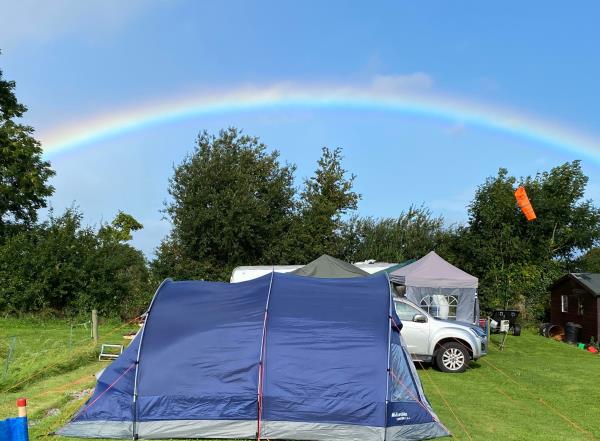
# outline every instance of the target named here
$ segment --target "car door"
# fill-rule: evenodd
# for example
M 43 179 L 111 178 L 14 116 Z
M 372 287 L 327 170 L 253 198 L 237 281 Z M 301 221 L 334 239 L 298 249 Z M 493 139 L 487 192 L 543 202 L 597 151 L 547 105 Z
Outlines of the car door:
M 415 315 L 424 315 L 423 312 L 411 305 L 402 301 L 395 301 L 395 308 L 403 326 L 401 332 L 410 354 L 413 355 L 426 355 L 430 356 L 429 352 L 429 339 L 430 329 L 429 316 L 425 323 L 413 321 Z

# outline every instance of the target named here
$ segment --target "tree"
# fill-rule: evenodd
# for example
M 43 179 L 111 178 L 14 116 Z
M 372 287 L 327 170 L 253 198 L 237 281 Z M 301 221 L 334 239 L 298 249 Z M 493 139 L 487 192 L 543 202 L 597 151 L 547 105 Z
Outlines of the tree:
M 93 305 L 100 310 L 104 310 L 106 315 L 118 314 L 123 318 L 131 318 L 143 313 L 147 308 L 158 282 L 152 278 L 145 256 L 141 251 L 127 243 L 132 240 L 132 231 L 139 231 L 144 227 L 132 216 L 119 210 L 114 220 L 108 225 L 102 225 L 95 235 L 96 245 L 87 262 L 86 273 L 88 277 L 88 286 L 92 295 L 84 305 Z
M 143 229 L 143 225 L 137 221 L 134 217 L 126 213 L 119 211 L 115 218 L 110 225 L 103 225 L 98 232 L 98 236 L 105 242 L 126 242 L 132 240 L 132 231 L 137 231 Z
M 585 272 L 600 273 L 600 248 L 592 248 L 578 260 L 578 264 L 577 266 L 579 270 Z
M 583 174 L 579 160 L 553 168 L 549 171 L 519 179 L 509 176 L 507 169 L 500 169 L 497 176 L 488 178 L 477 190 L 474 198 L 469 207 L 469 225 L 457 229 L 449 259 L 480 278 L 480 300 L 487 307 L 515 305 L 520 305 L 525 313 L 532 313 L 539 316 L 547 302 L 547 290 L 550 284 L 566 270 L 573 266 L 577 256 L 594 245 L 600 238 L 600 210 L 594 206 L 592 201 L 583 199 L 588 178 Z M 527 221 L 516 205 L 513 192 L 517 185 L 524 185 L 538 218 L 532 222 Z
M 195 151 L 176 167 L 169 183 L 169 193 L 172 199 L 166 206 L 165 212 L 172 222 L 173 228 L 169 237 L 159 246 L 153 268 L 160 277 L 193 278 L 227 280 L 233 268 L 240 265 L 273 263 L 280 254 L 280 243 L 288 234 L 292 212 L 294 207 L 293 166 L 280 164 L 278 151 L 267 152 L 267 147 L 256 138 L 244 135 L 234 127 L 221 131 L 217 137 L 204 132 L 199 135 Z
M 589 178 L 582 171 L 580 161 L 574 161 L 554 168 L 549 172 L 538 173 L 535 177 L 524 180 L 523 184 L 530 189 L 538 207 L 538 219 L 535 224 L 536 230 L 532 236 L 538 240 L 530 245 L 535 249 L 539 245 L 542 250 L 546 250 L 554 258 L 571 263 L 582 250 L 586 250 L 595 245 L 600 238 L 600 209 L 589 199 L 583 199 Z
M 0 288 L 0 311 L 17 312 L 55 312 L 59 314 L 77 314 L 96 307 L 105 315 L 131 316 L 140 313 L 149 299 L 149 274 L 146 260 L 142 253 L 126 243 L 131 239 L 131 232 L 141 229 L 142 225 L 126 213 L 120 212 L 110 225 L 102 225 L 98 231 L 81 225 L 82 214 L 71 208 L 61 216 L 55 217 L 52 211 L 45 222 L 37 224 L 37 210 L 46 206 L 46 200 L 55 191 L 48 181 L 54 174 L 48 162 L 43 160 L 41 144 L 33 137 L 33 128 L 16 122 L 27 110 L 14 95 L 15 82 L 3 80 L 0 70 L 0 278 L 3 282 Z
M 331 149 L 323 147 L 321 157 L 318 161 L 318 166 L 313 177 L 305 180 L 291 239 L 294 243 L 294 256 L 289 260 L 306 263 L 323 254 L 340 254 L 343 224 L 343 217 L 357 208 L 360 195 L 353 191 L 353 186 L 356 176 L 347 172 L 342 166 L 342 148 Z
M 354 217 L 343 227 L 344 246 L 341 255 L 345 259 L 351 261 L 358 261 L 370 259 L 391 262 L 400 262 L 410 259 L 418 259 L 432 250 L 438 250 L 444 246 L 448 234 L 444 228 L 444 221 L 442 217 L 433 217 L 430 211 L 424 207 L 410 207 L 407 212 L 403 212 L 396 218 L 362 218 Z
M 3 282 L 0 288 L 0 311 L 13 313 L 38 312 L 74 315 L 86 314 L 94 307 L 106 316 L 132 317 L 142 312 L 150 299 L 152 290 L 147 266 L 143 254 L 126 243 L 122 237 L 101 235 L 93 229 L 81 225 L 82 214 L 74 209 L 70 209 L 56 218 L 51 211 L 48 221 L 17 232 L 9 237 L 0 247 L 0 278 Z M 99 230 L 105 230 L 107 226 L 102 226 Z
M 54 188 L 46 181 L 55 174 L 48 162 L 42 159 L 42 149 L 40 143 L 32 136 L 33 128 L 16 122 L 28 109 L 18 101 L 14 93 L 15 82 L 4 80 L 0 69 L 0 242 L 12 227 L 21 225 L 30 226 L 36 222 L 38 209 L 46 206 L 46 199 L 53 194 Z

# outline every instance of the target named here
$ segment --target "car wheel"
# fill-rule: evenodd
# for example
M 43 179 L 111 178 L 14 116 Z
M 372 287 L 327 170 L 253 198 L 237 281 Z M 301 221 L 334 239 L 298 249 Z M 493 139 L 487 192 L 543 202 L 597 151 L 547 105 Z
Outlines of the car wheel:
M 450 342 L 442 345 L 436 354 L 436 364 L 441 371 L 451 373 L 460 373 L 465 371 L 469 362 L 469 354 L 464 345 L 454 342 Z

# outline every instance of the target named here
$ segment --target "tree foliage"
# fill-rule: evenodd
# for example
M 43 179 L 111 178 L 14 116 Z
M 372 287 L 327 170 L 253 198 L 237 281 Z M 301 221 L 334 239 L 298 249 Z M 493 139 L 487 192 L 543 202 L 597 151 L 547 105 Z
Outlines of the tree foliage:
M 46 222 L 10 236 L 0 247 L 0 278 L 3 282 L 0 286 L 0 312 L 38 312 L 76 315 L 89 312 L 92 308 L 98 309 L 103 316 L 113 316 L 132 317 L 143 311 L 149 301 L 151 290 L 149 274 L 143 254 L 123 241 L 126 236 L 122 230 L 113 235 L 100 234 L 113 226 L 102 226 L 98 231 L 81 225 L 82 214 L 70 208 L 63 215 L 56 217 L 52 213 Z M 118 219 L 123 217 L 124 213 L 119 213 Z
M 106 243 L 115 242 L 126 242 L 132 240 L 132 231 L 137 231 L 143 229 L 143 225 L 137 221 L 134 217 L 126 213 L 119 211 L 115 218 L 111 223 L 112 224 L 103 225 L 98 232 L 98 235 L 101 240 Z
M 15 82 L 4 80 L 0 69 L 0 241 L 15 227 L 34 225 L 37 219 L 37 210 L 46 206 L 46 200 L 54 191 L 53 187 L 48 184 L 48 179 L 55 174 L 48 162 L 42 159 L 42 149 L 40 144 L 33 136 L 33 128 L 16 122 L 28 109 L 18 101 L 14 93 Z
M 401 262 L 411 259 L 418 259 L 432 250 L 440 250 L 444 245 L 448 234 L 444 227 L 444 221 L 442 217 L 434 217 L 429 209 L 422 207 L 411 207 L 405 212 L 401 212 L 397 218 L 365 218 L 353 217 L 343 228 L 344 246 L 340 254 L 348 261 L 360 261 L 370 259 L 389 262 Z
M 540 316 L 548 301 L 547 290 L 551 283 L 572 265 L 578 254 L 594 245 L 600 238 L 600 210 L 589 200 L 583 198 L 588 178 L 583 174 L 579 160 L 553 168 L 549 171 L 519 179 L 509 175 L 507 169 L 500 169 L 497 176 L 489 178 L 477 190 L 469 208 L 469 224 L 456 230 L 450 252 L 450 259 L 480 278 L 480 297 L 483 304 L 489 307 L 497 306 L 520 305 L 524 312 Z M 536 221 L 528 222 L 516 205 L 513 192 L 517 185 L 524 185 L 537 216 Z
M 169 184 L 169 193 L 172 199 L 165 210 L 173 225 L 172 233 L 157 249 L 158 258 L 153 267 L 163 277 L 214 279 L 226 280 L 235 266 L 247 264 L 270 263 L 279 253 L 277 243 L 285 237 L 289 229 L 294 195 L 293 178 L 294 166 L 280 165 L 278 151 L 266 152 L 266 146 L 256 138 L 245 135 L 234 128 L 220 131 L 217 137 L 204 132 L 199 135 L 195 151 L 176 167 Z
M 244 265 L 305 263 L 324 253 L 335 254 L 339 249 L 344 215 L 355 209 L 359 196 L 352 189 L 354 176 L 348 175 L 341 164 L 342 150 L 323 148 L 315 175 L 305 180 L 303 190 L 298 195 L 293 185 L 295 166 L 280 165 L 278 151 L 267 152 L 266 147 L 256 138 L 243 135 L 234 127 L 212 136 L 204 132 L 199 136 L 197 148 L 176 168 L 170 181 L 169 192 L 172 198 L 165 211 L 173 223 L 172 232 L 159 246 L 152 268 L 159 277 L 194 278 L 228 280 L 234 266 Z
M 600 273 L 600 248 L 595 247 L 591 249 L 578 259 L 577 266 L 577 270 L 584 272 Z
M 321 157 L 318 161 L 316 170 L 313 176 L 305 180 L 303 189 L 301 193 L 290 239 L 293 245 L 288 252 L 288 260 L 294 263 L 303 263 L 308 262 L 324 254 L 340 255 L 343 240 L 342 231 L 345 227 L 344 216 L 356 209 L 360 195 L 353 191 L 355 175 L 348 173 L 342 166 L 343 157 L 341 148 L 331 149 L 323 147 Z

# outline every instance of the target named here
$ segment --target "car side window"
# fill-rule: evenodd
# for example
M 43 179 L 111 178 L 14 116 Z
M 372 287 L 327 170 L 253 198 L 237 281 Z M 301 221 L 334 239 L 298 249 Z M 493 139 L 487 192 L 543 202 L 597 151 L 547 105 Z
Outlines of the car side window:
M 418 310 L 411 306 L 403 302 L 395 302 L 395 306 L 396 312 L 399 317 L 402 321 L 412 321 L 415 314 L 422 314 Z

